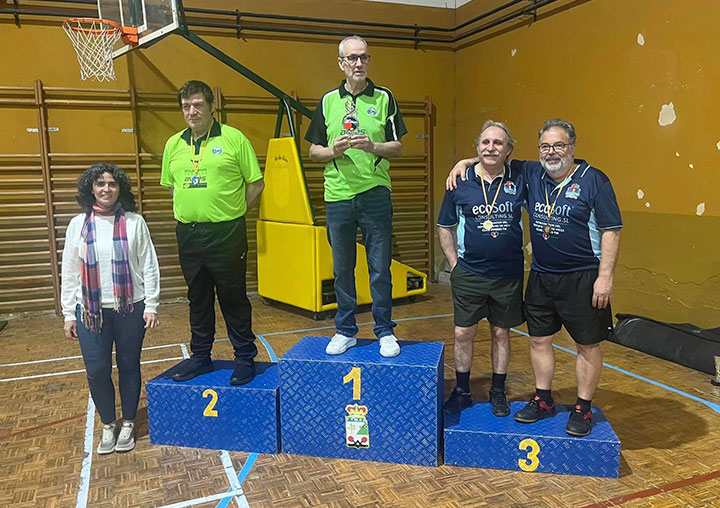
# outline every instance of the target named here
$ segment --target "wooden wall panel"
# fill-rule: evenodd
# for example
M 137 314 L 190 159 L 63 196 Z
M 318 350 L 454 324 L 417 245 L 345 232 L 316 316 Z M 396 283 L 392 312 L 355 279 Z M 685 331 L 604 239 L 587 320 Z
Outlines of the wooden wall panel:
M 166 92 L 127 90 L 95 90 L 46 87 L 38 80 L 32 87 L 0 87 L 0 105 L 11 120 L 27 126 L 26 135 L 16 141 L 17 153 L 0 153 L 0 316 L 16 313 L 59 310 L 60 266 L 66 228 L 71 218 L 80 211 L 75 200 L 77 178 L 90 164 L 100 161 L 112 163 L 124 169 L 132 181 L 137 202 L 149 226 L 160 262 L 162 300 L 182 298 L 187 292 L 178 261 L 170 192 L 159 185 L 162 148 L 167 137 L 178 128 L 179 115 L 175 95 Z M 394 210 L 393 257 L 428 274 L 432 268 L 433 213 L 431 209 L 432 155 L 432 99 L 428 97 L 420 101 L 400 101 L 400 108 L 413 132 L 423 132 L 405 140 L 405 156 L 394 161 L 391 168 Z M 243 129 L 255 148 L 262 168 L 267 145 L 267 133 L 274 130 L 278 102 L 275 98 L 225 95 L 216 88 L 219 120 Z M 325 224 L 322 166 L 303 159 L 314 212 L 319 225 Z M 257 287 L 256 272 L 255 209 L 248 214 L 248 232 L 250 248 L 248 259 L 248 290 L 255 291 Z M 298 136 L 303 136 L 309 121 L 296 115 Z M 62 127 L 84 123 L 93 127 L 76 133 Z M 317 105 L 317 98 L 299 99 L 306 104 Z M 290 131 L 284 122 L 283 132 Z

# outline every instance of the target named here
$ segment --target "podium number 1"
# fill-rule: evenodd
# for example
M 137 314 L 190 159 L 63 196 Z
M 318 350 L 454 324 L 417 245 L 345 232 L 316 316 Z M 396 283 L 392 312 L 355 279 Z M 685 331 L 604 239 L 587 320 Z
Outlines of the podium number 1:
M 538 455 L 540 451 L 540 448 L 537 442 L 532 439 L 528 438 L 523 440 L 519 443 L 519 450 L 529 450 L 527 453 L 527 459 L 519 459 L 518 464 L 521 470 L 529 472 L 535 471 L 539 465 Z
M 353 382 L 353 400 L 360 400 L 361 396 L 361 369 L 358 367 L 353 367 L 349 373 L 343 377 L 343 384 L 346 384 L 351 381 Z
M 203 413 L 203 416 L 210 417 L 218 417 L 218 412 L 214 408 L 216 404 L 218 399 L 218 395 L 216 391 L 212 389 L 206 389 L 203 393 L 203 398 L 211 397 L 211 399 L 207 405 Z

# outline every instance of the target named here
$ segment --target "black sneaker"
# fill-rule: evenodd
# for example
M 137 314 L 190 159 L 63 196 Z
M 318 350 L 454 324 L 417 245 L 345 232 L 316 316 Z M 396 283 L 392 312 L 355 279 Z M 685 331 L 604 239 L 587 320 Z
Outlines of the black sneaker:
M 234 386 L 247 384 L 254 379 L 256 372 L 254 360 L 250 359 L 250 361 L 236 364 L 236 366 L 230 378 L 229 383 Z
M 443 406 L 443 412 L 450 414 L 455 414 L 460 412 L 464 409 L 470 407 L 472 403 L 471 393 L 464 390 L 456 386 L 449 397 L 445 402 Z
M 555 404 L 549 404 L 545 401 L 541 399 L 538 395 L 534 395 L 530 402 L 522 409 L 514 414 L 514 419 L 519 422 L 524 423 L 533 423 L 541 419 L 553 416 L 555 413 Z
M 204 360 L 198 360 L 191 358 L 185 360 L 179 364 L 178 368 L 172 376 L 173 381 L 180 382 L 189 380 L 206 373 L 212 372 L 214 369 L 213 365 L 210 359 Z
M 489 400 L 492 406 L 492 411 L 495 416 L 500 417 L 507 417 L 510 413 L 510 406 L 506 398 L 505 391 L 500 389 L 490 389 Z
M 567 433 L 574 436 L 585 436 L 590 434 L 592 426 L 592 415 L 591 411 L 583 412 L 580 405 L 575 405 L 571 413 L 566 429 Z

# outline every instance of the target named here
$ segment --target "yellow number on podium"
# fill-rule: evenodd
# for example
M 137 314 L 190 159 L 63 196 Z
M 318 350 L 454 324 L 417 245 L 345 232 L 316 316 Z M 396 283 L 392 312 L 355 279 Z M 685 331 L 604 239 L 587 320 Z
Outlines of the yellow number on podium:
M 207 405 L 203 413 L 203 416 L 210 417 L 218 417 L 218 412 L 214 408 L 216 403 L 218 399 L 218 395 L 216 391 L 212 389 L 206 389 L 203 393 L 203 398 L 211 397 L 211 399 Z
M 540 451 L 540 448 L 537 442 L 532 439 L 528 438 L 523 440 L 519 443 L 519 449 L 524 450 L 531 449 L 527 453 L 527 459 L 519 459 L 518 464 L 521 470 L 529 472 L 535 471 L 539 465 L 538 455 Z
M 346 384 L 351 381 L 353 382 L 353 400 L 360 400 L 361 396 L 361 369 L 358 367 L 353 367 L 349 373 L 343 378 L 343 384 Z

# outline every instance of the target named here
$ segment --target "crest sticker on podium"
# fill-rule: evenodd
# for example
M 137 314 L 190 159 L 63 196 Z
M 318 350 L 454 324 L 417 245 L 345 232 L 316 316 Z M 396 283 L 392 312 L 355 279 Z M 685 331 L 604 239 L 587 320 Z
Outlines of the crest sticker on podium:
M 362 405 L 355 404 L 346 406 L 346 410 L 348 414 L 345 419 L 346 441 L 346 446 L 352 448 L 370 448 L 370 443 L 369 428 L 366 416 L 368 411 L 367 407 Z

